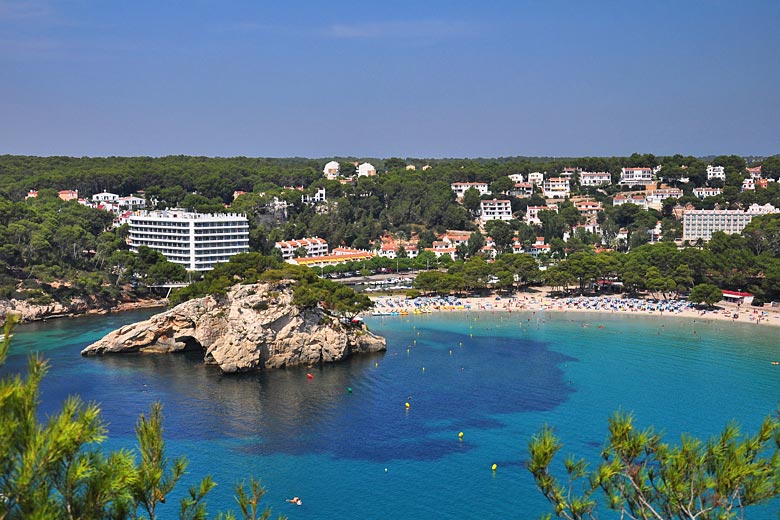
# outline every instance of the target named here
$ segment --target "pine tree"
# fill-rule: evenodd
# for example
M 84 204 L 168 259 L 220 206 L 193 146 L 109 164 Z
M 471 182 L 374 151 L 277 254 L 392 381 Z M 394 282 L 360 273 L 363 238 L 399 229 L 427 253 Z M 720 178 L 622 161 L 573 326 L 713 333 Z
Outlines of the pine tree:
M 136 451 L 124 449 L 108 453 L 99 447 L 106 438 L 106 428 L 96 404 L 83 402 L 77 397 L 68 397 L 60 411 L 42 423 L 38 421 L 39 386 L 49 367 L 40 356 L 34 354 L 29 357 L 26 379 L 17 375 L 3 378 L 0 382 L 0 520 L 26 519 L 115 520 L 156 519 L 159 507 L 174 488 L 187 467 L 186 459 L 181 457 L 170 460 L 166 457 L 162 423 L 162 405 L 158 403 L 152 405 L 148 418 L 142 415 L 136 425 L 138 446 Z M 248 487 L 243 483 L 236 488 L 236 499 L 241 513 L 237 518 L 234 513 L 222 513 L 215 518 L 226 520 L 242 519 L 247 520 L 267 519 L 271 513 L 268 509 L 259 509 L 264 490 L 258 481 L 251 479 Z M 204 520 L 208 518 L 205 497 L 217 484 L 207 475 L 180 502 L 179 516 L 180 520 Z M 0 367 L 7 359 L 16 318 L 10 315 L 5 322 L 3 339 L 0 345 Z

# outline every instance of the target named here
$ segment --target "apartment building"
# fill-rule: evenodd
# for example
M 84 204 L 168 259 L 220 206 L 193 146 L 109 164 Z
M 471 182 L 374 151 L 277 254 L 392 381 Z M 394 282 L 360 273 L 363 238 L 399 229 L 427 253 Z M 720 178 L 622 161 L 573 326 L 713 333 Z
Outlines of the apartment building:
M 129 244 L 132 251 L 137 252 L 140 246 L 146 246 L 160 252 L 171 262 L 183 265 L 187 270 L 200 271 L 212 270 L 216 263 L 228 261 L 231 256 L 249 251 L 249 228 L 246 216 L 235 214 L 203 214 L 175 209 L 171 210 L 140 212 L 129 217 Z
M 771 213 L 777 213 L 778 209 L 768 204 L 761 206 L 753 203 L 747 210 L 685 210 L 683 214 L 683 241 L 694 242 L 700 240 L 709 241 L 715 231 L 719 231 L 729 234 L 739 234 L 749 224 L 753 217 Z
M 512 219 L 512 215 L 511 202 L 508 200 L 501 200 L 494 199 L 490 200 L 480 200 L 480 218 L 483 223 L 485 223 L 491 220 L 500 220 L 507 221 Z
M 283 260 L 288 260 L 294 257 L 296 252 L 302 248 L 306 250 L 306 258 L 316 257 L 328 255 L 328 244 L 326 240 L 318 237 L 313 237 L 294 240 L 276 242 L 274 247 L 281 251 Z
M 546 198 L 567 198 L 570 194 L 570 186 L 569 179 L 564 177 L 553 177 L 543 181 L 543 193 Z

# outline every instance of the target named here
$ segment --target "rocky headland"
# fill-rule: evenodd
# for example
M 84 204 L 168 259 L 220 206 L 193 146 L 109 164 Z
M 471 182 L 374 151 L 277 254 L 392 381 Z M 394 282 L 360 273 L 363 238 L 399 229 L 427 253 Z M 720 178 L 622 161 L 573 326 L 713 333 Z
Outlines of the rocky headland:
M 385 339 L 371 333 L 361 324 L 346 324 L 319 308 L 302 308 L 292 304 L 293 288 L 289 282 L 283 282 L 236 285 L 229 289 L 225 295 L 208 296 L 187 301 L 141 322 L 124 326 L 85 348 L 81 354 L 87 356 L 120 353 L 168 353 L 197 350 L 202 351 L 206 364 L 216 364 L 223 372 L 230 373 L 305 364 L 313 364 L 339 361 L 355 353 L 383 351 L 387 348 Z

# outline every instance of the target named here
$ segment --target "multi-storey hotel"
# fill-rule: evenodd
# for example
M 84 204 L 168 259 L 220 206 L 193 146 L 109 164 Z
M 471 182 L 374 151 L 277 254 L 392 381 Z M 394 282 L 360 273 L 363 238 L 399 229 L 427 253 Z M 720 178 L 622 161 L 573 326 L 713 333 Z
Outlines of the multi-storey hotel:
M 739 234 L 751 221 L 753 217 L 766 214 L 779 212 L 776 208 L 768 204 L 763 206 L 753 204 L 746 211 L 738 210 L 686 210 L 683 214 L 683 241 L 694 242 L 700 240 L 709 241 L 715 231 L 719 231 L 729 234 Z
M 129 244 L 132 251 L 137 252 L 140 246 L 147 246 L 163 254 L 168 261 L 183 265 L 187 270 L 200 271 L 212 270 L 216 263 L 225 262 L 233 255 L 249 251 L 249 231 L 247 218 L 243 215 L 233 214 L 202 214 L 180 210 L 166 210 L 160 211 L 140 212 L 129 217 L 128 221 L 130 229 Z

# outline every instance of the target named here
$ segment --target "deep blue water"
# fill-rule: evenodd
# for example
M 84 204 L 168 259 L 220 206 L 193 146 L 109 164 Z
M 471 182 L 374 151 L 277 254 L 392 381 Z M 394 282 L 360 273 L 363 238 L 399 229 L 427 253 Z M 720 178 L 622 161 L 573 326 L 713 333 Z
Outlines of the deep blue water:
M 179 485 L 182 492 L 204 474 L 211 474 L 220 485 L 209 500 L 213 512 L 232 507 L 232 484 L 253 474 L 267 487 L 266 504 L 292 519 L 447 518 L 532 518 L 549 510 L 524 467 L 528 439 L 545 423 L 553 424 L 565 443 L 564 451 L 596 459 L 605 437 L 607 418 L 618 408 L 635 412 L 639 426 L 654 424 L 674 442 L 684 431 L 701 437 L 716 433 L 733 417 L 751 432 L 780 402 L 780 367 L 769 363 L 780 358 L 776 328 L 749 325 L 628 316 L 529 313 L 495 314 L 460 313 L 367 319 L 372 330 L 388 338 L 388 351 L 322 367 L 290 369 L 225 377 L 192 355 L 80 357 L 81 348 L 122 324 L 146 318 L 149 311 L 46 322 L 17 328 L 11 357 L 2 372 L 23 370 L 29 351 L 41 351 L 52 367 L 43 385 L 42 413 L 52 413 L 70 393 L 100 403 L 111 434 L 106 448 L 133 447 L 133 424 L 155 399 L 164 402 L 165 430 L 170 455 L 186 454 L 191 461 L 187 480 Z M 283 500 L 296 494 L 304 500 L 300 508 Z M 168 501 L 166 517 L 175 518 L 176 501 Z

